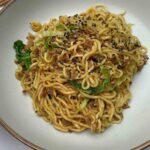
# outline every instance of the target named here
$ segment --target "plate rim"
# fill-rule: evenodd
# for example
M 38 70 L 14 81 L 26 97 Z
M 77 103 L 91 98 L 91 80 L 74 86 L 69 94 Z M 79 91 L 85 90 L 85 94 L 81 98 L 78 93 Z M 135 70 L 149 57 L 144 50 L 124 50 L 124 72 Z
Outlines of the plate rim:
M 0 125 L 12 136 L 19 141 L 29 147 L 35 150 L 47 150 L 43 148 L 35 144 L 34 144 L 19 134 L 8 125 L 4 120 L 4 118 L 3 120 L 0 116 Z M 150 140 L 146 141 L 143 143 L 133 148 L 130 149 L 132 150 L 141 150 L 149 147 L 150 145 Z M 2 15 L 7 8 L 9 8 L 9 6 L 13 4 L 16 0 L 11 0 L 4 6 L 3 7 L 0 11 L 0 15 Z
M 16 139 L 20 141 L 20 142 L 33 149 L 38 150 L 45 150 L 45 149 L 35 144 L 34 144 L 19 134 L 14 130 L 1 118 L 0 119 L 0 125 L 2 125 L 2 127 Z

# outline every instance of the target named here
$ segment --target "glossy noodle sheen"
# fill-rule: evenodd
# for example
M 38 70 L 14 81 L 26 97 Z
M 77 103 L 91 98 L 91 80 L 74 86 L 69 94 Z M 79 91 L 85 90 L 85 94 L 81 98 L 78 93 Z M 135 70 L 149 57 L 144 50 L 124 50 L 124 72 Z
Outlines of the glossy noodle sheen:
M 51 19 L 48 23 L 42 24 L 36 21 L 31 22 L 31 26 L 34 33 L 28 35 L 27 39 L 28 41 L 26 45 L 16 47 L 22 49 L 22 51 L 16 51 L 16 62 L 18 66 L 16 73 L 16 78 L 20 81 L 23 88 L 23 92 L 29 94 L 32 98 L 35 112 L 45 120 L 53 125 L 57 129 L 64 132 L 72 131 L 76 132 L 80 132 L 89 128 L 93 132 L 102 132 L 113 123 L 120 123 L 123 117 L 122 113 L 123 109 L 128 108 L 128 103 L 131 98 L 129 87 L 135 74 L 142 69 L 148 58 L 146 52 L 146 47 L 142 46 L 138 38 L 132 35 L 131 24 L 127 24 L 124 18 L 125 13 L 119 14 L 115 14 L 108 11 L 107 8 L 101 5 L 97 5 L 87 10 L 86 12 L 72 16 L 60 16 L 59 19 Z

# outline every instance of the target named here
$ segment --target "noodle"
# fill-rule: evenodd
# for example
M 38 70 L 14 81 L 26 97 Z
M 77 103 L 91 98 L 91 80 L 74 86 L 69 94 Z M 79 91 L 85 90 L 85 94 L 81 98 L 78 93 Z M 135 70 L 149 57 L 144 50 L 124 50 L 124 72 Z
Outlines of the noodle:
M 46 121 L 51 123 L 56 129 L 65 132 L 71 131 L 76 132 L 80 132 L 89 129 L 93 132 L 102 132 L 113 123 L 120 123 L 123 118 L 123 109 L 128 108 L 128 103 L 131 98 L 129 87 L 135 74 L 142 69 L 148 58 L 146 48 L 142 46 L 138 38 L 132 35 L 131 24 L 127 24 L 124 18 L 125 13 L 123 14 L 114 14 L 108 11 L 107 8 L 101 5 L 96 5 L 80 15 L 77 14 L 73 16 L 60 16 L 59 19 L 53 19 L 48 23 L 42 24 L 39 22 L 35 21 L 31 23 L 31 27 L 34 32 L 27 37 L 28 41 L 26 45 L 24 45 L 19 41 L 15 42 L 14 47 L 16 50 L 16 61 L 18 68 L 16 71 L 16 78 L 20 81 L 24 91 L 32 97 L 34 110 L 40 116 Z

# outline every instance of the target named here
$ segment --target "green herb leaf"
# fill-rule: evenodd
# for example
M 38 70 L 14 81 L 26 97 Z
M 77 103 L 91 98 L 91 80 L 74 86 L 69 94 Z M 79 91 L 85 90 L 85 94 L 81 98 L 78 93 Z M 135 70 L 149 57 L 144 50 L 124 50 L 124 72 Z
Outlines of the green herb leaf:
M 26 50 L 23 52 L 22 50 L 24 49 L 25 45 L 21 40 L 19 40 L 15 42 L 14 43 L 13 49 L 14 48 L 16 52 L 16 58 L 19 62 L 23 62 L 24 64 L 25 69 L 28 70 L 29 70 L 31 63 L 31 59 L 30 55 L 31 51 L 30 50 Z

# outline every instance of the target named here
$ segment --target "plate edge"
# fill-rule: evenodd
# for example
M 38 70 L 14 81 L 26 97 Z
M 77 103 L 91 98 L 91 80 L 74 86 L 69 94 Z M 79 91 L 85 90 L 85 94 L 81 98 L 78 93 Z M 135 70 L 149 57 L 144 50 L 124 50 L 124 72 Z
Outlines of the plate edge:
M 1 124 L 3 128 L 6 129 L 7 132 L 9 133 L 15 138 L 27 146 L 35 150 L 45 150 L 45 149 L 41 147 L 34 144 L 26 139 L 20 135 L 15 131 L 4 121 L 0 118 L 0 126 Z
M 16 1 L 14 0 L 9 0 L 3 7 L 0 11 L 0 16 L 10 5 L 14 2 Z

